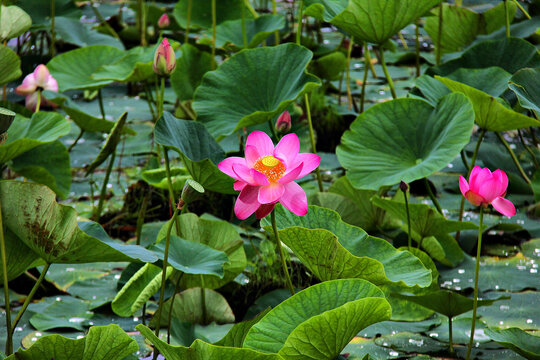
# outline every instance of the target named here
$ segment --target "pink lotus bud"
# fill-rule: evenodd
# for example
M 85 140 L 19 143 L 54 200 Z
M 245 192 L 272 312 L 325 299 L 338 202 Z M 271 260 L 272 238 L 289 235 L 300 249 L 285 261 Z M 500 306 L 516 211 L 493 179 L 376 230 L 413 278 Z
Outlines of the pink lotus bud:
M 176 67 L 176 59 L 175 54 L 167 39 L 168 38 L 164 38 L 161 43 L 158 47 L 155 53 L 153 64 L 153 71 L 157 74 L 161 76 L 170 76 L 174 71 Z
M 170 20 L 167 14 L 165 12 L 159 19 L 157 24 L 160 29 L 163 29 L 169 27 L 170 23 Z
M 289 131 L 291 128 L 291 118 L 289 113 L 286 109 L 279 117 L 276 122 L 276 123 L 275 127 L 277 131 L 281 133 L 285 133 Z

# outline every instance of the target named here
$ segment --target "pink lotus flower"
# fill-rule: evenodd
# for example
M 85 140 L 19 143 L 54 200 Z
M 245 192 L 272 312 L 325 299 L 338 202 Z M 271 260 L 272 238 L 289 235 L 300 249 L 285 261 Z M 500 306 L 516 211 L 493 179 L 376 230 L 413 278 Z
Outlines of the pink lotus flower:
M 169 27 L 170 23 L 170 20 L 167 14 L 165 12 L 159 19 L 157 24 L 160 29 L 163 29 Z
M 505 172 L 498 169 L 492 173 L 488 168 L 482 168 L 475 166 L 471 172 L 468 184 L 463 176 L 460 176 L 459 181 L 460 190 L 467 200 L 476 206 L 483 206 L 485 209 L 490 204 L 499 212 L 504 215 L 510 217 L 515 215 L 516 211 L 514 205 L 508 200 L 504 198 L 508 184 L 508 178 Z
M 310 153 L 299 153 L 300 143 L 296 134 L 289 134 L 283 137 L 276 147 L 266 133 L 259 131 L 254 131 L 247 138 L 245 150 L 245 158 L 237 157 L 230 157 L 220 162 L 218 166 L 221 171 L 237 180 L 234 184 L 234 190 L 241 191 L 235 204 L 235 214 L 240 219 L 245 219 L 255 212 L 258 218 L 263 218 L 271 212 L 278 201 L 287 209 L 299 216 L 305 215 L 308 210 L 306 193 L 294 180 L 304 177 L 319 166 L 320 159 L 318 155 Z
M 170 45 L 167 38 L 163 38 L 162 42 L 160 44 L 156 50 L 153 62 L 153 71 L 157 74 L 161 76 L 170 76 L 174 71 L 176 67 L 176 59 L 174 51 Z
M 288 132 L 291 128 L 291 118 L 289 113 L 286 109 L 279 117 L 276 122 L 275 129 L 280 133 L 284 133 Z
M 33 72 L 25 77 L 21 85 L 14 89 L 16 93 L 22 96 L 26 96 L 25 103 L 26 107 L 34 111 L 37 104 L 38 94 L 38 90 L 50 90 L 58 93 L 58 85 L 56 80 L 50 74 L 46 66 L 40 63 Z M 47 105 L 54 106 L 56 105 L 44 99 L 42 99 L 42 104 Z

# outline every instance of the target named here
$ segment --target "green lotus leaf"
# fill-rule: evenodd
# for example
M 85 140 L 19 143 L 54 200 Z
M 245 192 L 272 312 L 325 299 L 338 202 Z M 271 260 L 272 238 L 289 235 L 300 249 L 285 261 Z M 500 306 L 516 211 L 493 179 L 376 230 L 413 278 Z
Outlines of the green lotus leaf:
M 1 5 L 0 30 L 0 42 L 4 43 L 6 41 L 13 38 L 17 37 L 22 34 L 30 28 L 32 24 L 32 19 L 25 11 L 20 8 L 16 6 L 7 6 Z
M 8 242 L 23 244 L 48 263 L 79 263 L 103 261 L 108 262 L 133 261 L 137 259 L 145 262 L 153 262 L 157 260 L 154 254 L 139 246 L 119 244 L 102 237 L 104 230 L 97 224 L 90 222 L 78 224 L 76 211 L 70 206 L 63 205 L 56 203 L 56 194 L 45 186 L 33 183 L 16 181 L 1 181 L 0 190 L 3 222 Z
M 101 45 L 92 45 L 63 53 L 54 57 L 47 65 L 51 74 L 58 82 L 59 91 L 62 92 L 69 90 L 96 89 L 112 83 L 112 80 L 95 80 L 92 76 L 104 65 L 111 64 L 124 56 L 124 52 L 117 48 L 111 46 Z
M 246 336 L 249 331 L 253 325 L 260 321 L 260 320 L 272 309 L 268 308 L 251 320 L 243 321 L 235 324 L 223 338 L 214 344 L 215 345 L 230 347 L 234 347 L 241 348 L 244 342 Z
M 285 19 L 280 15 L 265 15 L 252 19 L 245 19 L 247 49 L 255 47 L 264 41 L 271 34 L 282 29 L 285 25 Z M 222 47 L 231 44 L 234 49 L 240 49 L 244 48 L 242 28 L 242 19 L 236 20 L 229 20 L 219 24 L 216 28 L 216 47 Z M 199 42 L 205 44 L 211 44 L 211 33 L 207 33 L 205 37 L 200 39 Z
M 463 222 L 448 220 L 427 204 L 410 203 L 409 207 L 411 223 L 412 237 L 414 240 L 422 242 L 422 247 L 433 257 L 440 262 L 448 266 L 455 266 L 461 262 L 464 258 L 464 254 L 459 245 L 453 237 L 447 234 L 462 230 L 473 230 L 478 228 L 473 222 Z M 372 198 L 372 203 L 405 222 L 406 224 L 407 216 L 404 203 L 381 198 L 376 196 Z M 401 227 L 407 232 L 407 226 Z M 439 256 L 434 252 L 439 251 Z
M 212 66 L 211 56 L 208 52 L 202 51 L 187 42 L 179 48 L 183 55 L 177 59 L 177 65 L 176 69 L 171 76 L 171 85 L 179 100 L 183 101 L 192 99 L 196 88 L 198 87 L 205 73 L 211 70 Z
M 155 49 L 151 47 L 135 47 L 126 52 L 123 57 L 119 58 L 115 62 L 106 64 L 93 73 L 92 78 L 96 80 L 110 80 L 122 82 L 135 82 L 144 81 L 154 76 L 152 65 Z M 177 66 L 177 72 L 179 67 Z
M 72 339 L 59 335 L 48 335 L 43 337 L 38 340 L 27 350 L 19 350 L 5 359 L 7 360 L 33 360 L 47 358 L 45 359 L 66 360 L 121 360 L 138 350 L 137 342 L 128 335 L 116 324 L 111 324 L 107 326 L 94 326 L 89 329 L 88 335 L 80 339 Z
M 312 0 L 307 3 L 311 5 L 306 10 L 306 14 L 331 23 L 355 37 L 356 40 L 361 40 L 378 44 L 383 44 L 400 30 L 420 17 L 433 7 L 440 3 L 442 0 L 381 0 L 377 1 L 367 0 L 334 1 L 328 0 Z
M 115 314 L 126 317 L 131 316 L 138 310 L 142 308 L 145 303 L 160 289 L 162 282 L 162 270 L 160 267 L 147 263 L 142 267 L 131 277 L 117 294 L 112 302 L 111 307 Z M 166 279 L 171 275 L 173 270 L 172 267 L 167 267 L 166 272 Z
M 148 183 L 148 184 L 158 188 L 168 190 L 168 182 L 165 168 L 160 168 L 156 169 L 146 170 L 142 172 L 142 179 Z M 185 181 L 191 177 L 186 169 L 182 167 L 171 167 L 170 170 L 171 180 L 173 185 L 173 189 L 177 191 L 181 191 L 184 187 Z
M 436 79 L 431 76 L 425 74 L 415 79 L 415 83 L 416 87 L 420 92 L 423 97 L 433 106 L 437 106 L 437 104 L 441 98 L 451 93 L 451 92 L 446 86 Z M 420 94 L 416 93 L 415 96 Z
M 540 82 L 540 68 L 533 69 L 529 68 L 525 68 L 515 73 L 510 80 L 509 86 L 516 94 L 522 107 L 533 111 L 537 114 L 537 118 L 540 114 L 540 94 L 538 90 L 538 85 Z
M 532 335 L 516 327 L 507 329 L 489 328 L 485 329 L 484 333 L 496 342 L 518 353 L 527 359 L 536 360 L 540 360 L 540 337 L 538 336 Z
M 474 112 L 471 102 L 462 94 L 449 94 L 441 99 L 435 108 L 425 101 L 417 99 L 398 99 L 376 105 L 359 115 L 342 137 L 336 152 L 340 162 L 347 170 L 347 176 L 354 187 L 376 190 L 382 186 L 396 184 L 401 181 L 410 182 L 426 177 L 443 168 L 454 159 L 469 141 L 474 123 Z
M 156 143 L 168 148 L 172 149 L 178 153 L 188 171 L 194 180 L 200 184 L 206 189 L 223 193 L 234 193 L 233 184 L 234 180 L 220 171 L 216 165 L 225 158 L 225 154 L 222 148 L 214 139 L 203 125 L 198 122 L 177 119 L 169 113 L 165 113 L 155 125 L 154 134 Z
M 224 275 L 223 265 L 229 262 L 227 255 L 223 251 L 219 251 L 200 243 L 192 241 L 188 241 L 173 235 L 170 240 L 168 259 L 168 264 L 175 269 L 187 274 L 196 274 L 215 275 L 222 279 Z M 165 248 L 165 241 L 162 241 L 150 248 L 157 256 L 159 259 L 163 260 Z
M 70 190 L 72 179 L 70 157 L 66 147 L 58 140 L 40 145 L 24 153 L 13 159 L 9 167 L 19 174 L 40 184 L 46 185 L 51 189 L 62 199 L 66 199 Z
M 84 331 L 83 322 L 89 320 L 94 314 L 90 309 L 90 304 L 80 299 L 75 298 L 71 296 L 63 296 L 61 297 L 53 297 L 45 298 L 38 303 L 31 304 L 28 309 L 30 312 L 34 313 L 29 320 L 32 326 L 39 331 L 44 331 L 52 329 L 65 328 L 69 328 L 81 331 Z
M 31 119 L 27 119 L 17 115 L 9 130 L 9 135 L 5 144 L 0 147 L 0 164 L 5 163 L 40 145 L 52 142 L 63 136 L 67 135 L 70 131 L 70 124 L 63 116 L 57 113 L 47 112 L 39 112 L 33 114 Z
M 6 258 L 8 281 L 10 281 L 16 278 L 22 274 L 27 270 L 39 265 L 43 265 L 43 260 L 28 247 L 20 242 L 19 238 L 8 228 L 4 226 L 4 235 L 6 243 Z M 3 275 L 3 266 L 0 270 L 0 275 Z M 0 265 L 3 263 L 0 257 Z
M 21 61 L 18 55 L 13 51 L 6 46 L 0 44 L 0 85 L 6 84 L 19 78 L 22 74 L 20 67 Z
M 41 29 L 45 29 L 49 30 L 52 11 L 51 7 L 54 3 L 55 8 L 54 13 L 56 18 L 61 17 L 71 17 L 69 18 L 80 20 L 83 14 L 79 7 L 71 0 L 57 0 L 53 3 L 46 1 L 47 2 L 37 2 L 33 0 L 20 0 L 16 3 L 28 13 L 32 15 L 33 26 Z
M 112 46 L 123 51 L 124 49 L 123 43 L 118 39 L 112 36 L 104 34 L 90 27 L 90 25 L 82 22 L 78 18 L 74 18 L 62 16 L 55 16 L 55 29 L 57 36 L 63 40 L 64 42 L 78 46 L 82 48 L 94 45 L 101 45 Z
M 341 351 L 358 332 L 371 324 L 390 319 L 391 309 L 381 290 L 367 281 L 358 279 L 328 281 L 312 286 L 298 293 L 279 304 L 254 325 L 250 329 L 244 341 L 244 347 L 268 353 L 279 353 L 285 359 L 311 359 L 315 360 L 334 359 L 339 355 Z
M 477 69 L 497 66 L 512 74 L 525 67 L 540 67 L 540 55 L 534 45 L 527 41 L 517 38 L 502 38 L 504 39 L 483 41 L 469 48 L 458 58 L 445 63 L 439 66 L 428 69 L 427 74 L 434 75 L 446 76 L 461 68 L 468 68 Z
M 540 121 L 534 119 L 516 112 L 500 103 L 496 98 L 480 90 L 462 83 L 446 78 L 435 76 L 451 90 L 455 92 L 459 92 L 465 94 L 471 101 L 474 107 L 475 121 L 481 128 L 490 131 L 503 131 L 512 130 L 534 126 L 540 126 Z
M 323 79 L 328 80 L 339 80 L 347 66 L 347 59 L 344 53 L 340 51 L 334 51 L 315 60 L 311 64 L 311 71 L 317 76 Z
M 156 337 L 151 329 L 139 323 L 136 327 L 144 337 L 158 349 L 160 353 L 164 355 L 167 360 L 206 360 L 210 359 L 231 360 L 283 360 L 283 358 L 277 354 L 266 354 L 249 349 L 230 347 L 226 347 L 208 344 L 199 339 L 195 340 L 190 347 L 176 346 L 170 345 Z
M 221 0 L 216 2 L 216 24 L 220 24 L 225 21 L 239 19 L 242 17 L 242 11 L 245 11 L 245 16 L 249 18 L 253 17 L 252 13 L 247 10 L 244 0 Z M 190 27 L 196 26 L 204 28 L 212 28 L 212 19 L 211 0 L 198 0 L 196 1 L 192 1 L 192 6 L 190 20 Z M 181 0 L 176 3 L 173 13 L 176 20 L 181 27 L 186 28 L 188 16 L 188 0 Z
M 264 123 L 275 118 L 280 114 L 296 99 L 303 94 L 312 90 L 320 85 L 319 80 L 314 76 L 307 73 L 306 68 L 312 56 L 312 52 L 303 47 L 290 43 L 271 47 L 265 47 L 246 50 L 234 55 L 214 71 L 206 73 L 195 93 L 193 107 L 197 114 L 197 120 L 205 124 L 211 134 L 219 140 L 225 136 L 245 127 Z
M 224 276 L 222 277 L 215 275 L 203 275 L 205 287 L 211 289 L 216 289 L 235 279 L 235 277 L 243 271 L 246 265 L 246 258 L 242 244 L 243 242 L 235 228 L 226 221 L 216 220 L 209 220 L 197 217 L 195 214 L 190 213 L 178 216 L 177 221 L 179 222 L 180 234 L 176 234 L 176 226 L 172 226 L 172 235 L 177 235 L 184 240 L 189 241 L 197 242 L 219 251 L 224 252 L 227 256 L 230 262 L 223 264 Z M 188 288 L 201 286 L 200 275 L 184 274 L 182 278 L 182 282 L 183 288 Z M 162 242 L 165 238 L 167 228 L 169 223 L 167 222 L 161 229 L 157 237 L 158 241 Z
M 459 69 L 446 77 L 450 79 L 467 85 L 476 89 L 484 92 L 494 97 L 500 97 L 508 88 L 508 83 L 512 75 L 499 67 L 486 67 L 488 68 L 474 69 Z
M 319 279 L 323 281 L 347 278 L 359 278 L 367 280 L 375 284 L 394 284 L 404 287 L 428 287 L 431 283 L 432 279 L 430 270 L 426 269 L 420 260 L 407 251 L 398 251 L 385 240 L 370 236 L 360 228 L 344 223 L 335 211 L 311 205 L 306 216 L 298 217 L 286 210 L 281 205 L 275 208 L 277 226 L 279 230 L 280 238 Z M 266 230 L 271 231 L 269 220 L 265 218 L 262 223 Z

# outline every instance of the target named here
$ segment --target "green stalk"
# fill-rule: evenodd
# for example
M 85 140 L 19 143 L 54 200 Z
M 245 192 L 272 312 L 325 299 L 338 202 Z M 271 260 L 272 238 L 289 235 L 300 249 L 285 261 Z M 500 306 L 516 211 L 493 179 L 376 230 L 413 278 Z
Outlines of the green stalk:
M 468 173 L 470 171 L 470 167 L 467 161 L 464 150 L 461 150 L 460 152 L 460 156 L 463 163 L 463 164 L 467 170 Z
M 149 188 L 143 198 L 143 201 L 137 218 L 136 227 L 136 245 L 140 245 L 141 242 L 142 228 L 144 224 L 145 217 L 148 203 L 150 197 L 151 191 Z
M 453 332 L 452 321 L 452 317 L 449 317 L 449 349 L 450 353 L 452 353 L 454 352 L 453 345 Z
M 429 196 L 437 210 L 441 215 L 444 215 L 441 207 L 437 200 L 435 195 L 431 189 L 431 187 L 427 178 L 424 178 L 425 185 Z
M 50 5 L 51 3 L 51 36 L 50 49 L 49 51 L 52 59 L 55 55 L 55 0 L 51 0 Z
M 143 0 L 139 0 L 138 3 L 140 15 L 140 30 L 141 46 L 144 46 L 143 47 L 147 45 L 146 40 L 146 10 L 145 1 Z
M 299 0 L 298 15 L 297 29 L 296 36 L 296 43 L 297 45 L 301 45 L 302 24 L 303 12 L 303 0 Z
M 269 127 L 272 134 L 272 135 L 277 142 L 278 140 L 279 142 L 280 138 L 277 133 L 274 125 L 273 125 L 271 120 L 269 118 L 268 123 Z
M 176 207 L 167 228 L 166 237 L 162 270 L 162 282 L 160 290 L 160 295 L 159 299 L 158 308 L 156 312 L 157 322 L 155 332 L 155 336 L 159 337 L 160 324 L 161 320 L 161 314 L 163 306 L 163 301 L 165 289 L 166 279 L 167 281 L 166 271 L 168 264 L 168 257 L 170 242 L 171 232 L 173 223 L 177 222 L 178 208 Z M 156 360 L 158 355 L 157 349 L 154 349 L 153 360 Z
M 191 17 L 192 9 L 192 4 L 193 0 L 188 0 L 188 6 L 186 20 L 186 28 L 184 42 L 187 43 L 188 43 L 189 39 L 189 34 Z
M 159 102 L 158 107 L 159 105 L 158 112 L 158 119 L 162 117 L 163 116 L 164 100 L 165 81 L 165 77 L 161 77 L 161 84 L 160 89 Z
M 408 193 L 405 191 L 404 190 L 404 195 L 406 212 L 407 216 L 408 234 L 408 247 L 409 251 L 410 251 L 412 247 L 411 232 L 411 226 L 410 213 L 408 197 Z
M 170 333 L 172 318 L 172 316 L 176 295 L 179 291 L 180 287 L 180 283 L 184 273 L 182 272 L 178 277 L 178 279 L 175 285 L 175 289 L 172 297 L 171 300 L 168 317 L 167 334 L 167 343 L 170 343 Z
M 471 332 L 470 339 L 468 344 L 467 351 L 466 359 L 469 360 L 474 340 L 474 336 L 476 319 L 477 312 L 478 290 L 479 266 L 480 262 L 481 248 L 482 235 L 483 217 L 483 208 L 481 205 L 480 208 L 479 229 L 478 236 L 477 251 L 475 271 L 474 299 L 473 300 L 473 310 Z
M 393 99 L 396 99 L 397 97 L 393 81 L 389 73 L 385 62 L 384 54 L 384 50 L 381 46 L 380 49 L 381 64 L 383 68 L 388 84 L 390 88 Z
M 1 207 L 1 202 L 0 204 L 0 245 L 2 264 L 3 278 L 4 296 L 5 300 L 6 322 L 6 330 L 7 334 L 11 334 L 11 314 L 9 292 L 7 264 L 6 247 L 3 228 L 2 214 Z M 12 340 L 12 336 L 8 336 L 6 342 L 5 352 L 8 357 L 13 351 Z
M 113 168 L 116 155 L 116 149 L 112 152 L 110 161 L 108 166 L 106 172 L 103 184 L 101 189 L 100 196 L 97 208 L 94 213 L 93 216 L 94 221 L 98 222 L 100 218 L 103 208 L 105 198 L 107 190 L 107 185 Z
M 499 132 L 495 132 L 497 136 L 501 142 L 505 147 L 509 153 L 520 174 L 527 183 L 527 184 L 531 185 L 531 181 L 525 173 L 518 160 L 515 154 L 507 142 L 504 138 Z
M 378 78 L 375 68 L 371 60 L 371 56 L 370 53 L 369 48 L 367 45 L 367 41 L 366 43 L 366 47 L 367 51 L 365 51 L 364 56 L 365 56 L 368 63 L 368 65 L 372 74 L 374 78 Z
M 106 117 L 103 103 L 103 99 L 101 89 L 101 87 L 98 91 L 98 99 L 101 116 L 103 120 L 106 120 Z
M 211 61 L 211 66 L 212 70 L 216 69 L 215 55 L 216 49 L 216 29 L 217 25 L 216 12 L 216 0 L 211 0 L 212 14 L 212 40 Z
M 531 16 L 530 15 L 522 6 L 517 0 L 513 0 L 514 2 L 517 6 L 524 14 L 527 18 L 527 19 L 531 19 Z
M 418 20 L 415 24 L 415 42 L 416 48 L 415 46 L 416 56 L 416 76 L 419 77 L 421 73 L 420 62 L 420 50 L 419 31 L 419 22 Z
M 313 153 L 317 154 L 313 127 L 310 108 L 309 98 L 307 94 L 306 93 L 304 97 L 306 106 L 306 111 L 308 122 L 310 138 Z M 320 169 L 321 168 L 317 167 L 316 172 L 319 189 L 320 193 L 324 191 L 321 174 L 320 173 Z
M 537 170 L 540 166 L 540 165 L 537 160 L 536 157 L 533 152 L 527 144 L 526 144 L 520 129 L 518 129 L 518 133 L 520 140 L 522 143 L 522 144 L 526 150 L 532 158 L 534 165 L 535 163 L 535 167 Z
M 441 46 L 442 40 L 443 20 L 443 3 L 441 3 L 439 7 L 439 16 L 438 31 L 438 35 L 436 47 L 436 66 L 440 65 L 441 61 Z
M 509 38 L 510 36 L 510 19 L 508 5 L 508 0 L 502 0 L 504 1 L 505 15 L 505 19 L 506 37 Z
M 274 34 L 275 40 L 275 41 L 274 45 L 278 45 L 280 42 L 279 30 L 276 30 Z M 276 15 L 277 13 L 277 7 L 276 0 L 272 0 L 272 14 Z
M 107 30 L 111 35 L 119 40 L 121 40 L 120 36 L 118 34 L 106 20 L 102 15 L 94 4 L 95 0 L 92 0 L 90 6 L 100 23 L 104 25 L 107 29 Z
M 38 89 L 37 92 L 37 101 L 35 111 L 36 113 L 40 111 L 41 101 L 41 89 Z
M 12 345 L 12 339 L 14 330 L 33 298 L 36 292 L 44 279 L 47 272 L 51 264 L 46 263 L 37 281 L 32 288 L 30 292 L 25 300 L 14 321 L 11 326 L 11 333 L 8 334 L 8 338 L 9 338 Z
M 368 61 L 369 63 L 369 57 L 367 56 L 369 53 L 369 49 L 366 41 L 364 44 L 364 60 L 365 58 L 364 72 L 362 85 L 361 96 L 361 105 L 360 110 L 361 114 L 364 110 L 365 100 L 367 81 L 368 77 L 369 66 Z
M 70 152 L 72 152 L 71 151 L 82 137 L 85 131 L 83 130 L 85 129 L 81 129 L 77 137 L 72 144 L 68 147 L 67 151 Z
M 244 49 L 245 48 L 249 47 L 248 46 L 247 34 L 246 29 L 245 9 L 245 6 L 242 5 L 241 10 L 241 19 L 242 35 Z
M 271 213 L 271 218 L 272 226 L 276 242 L 280 256 L 281 261 L 284 274 L 285 274 L 287 285 L 292 296 L 293 295 L 295 294 L 294 288 L 288 271 L 286 262 L 279 237 L 275 217 L 275 213 L 274 209 Z
M 347 50 L 347 57 L 346 78 L 346 87 L 348 103 L 348 109 L 351 110 L 353 104 L 351 88 L 350 83 L 350 71 L 351 57 L 354 39 L 352 35 L 349 42 L 349 46 Z
M 153 99 L 151 93 L 148 83 L 149 82 L 145 82 L 144 85 L 145 92 L 146 96 L 146 100 L 150 111 L 151 112 L 153 121 L 156 122 L 157 120 L 157 118 L 156 113 L 152 104 Z
M 176 203 L 176 198 L 172 182 L 172 178 L 170 168 L 170 164 L 168 156 L 168 149 L 164 147 L 163 146 L 163 150 L 164 156 L 167 181 L 169 191 L 169 195 L 171 206 L 172 207 L 177 208 Z M 176 226 L 177 234 L 178 236 L 180 233 L 180 229 L 179 224 L 180 223 L 176 222 Z
M 207 315 L 206 298 L 205 293 L 205 284 L 203 275 L 200 275 L 201 287 L 201 301 L 202 317 L 202 321 L 203 325 L 206 325 L 207 323 L 208 318 Z

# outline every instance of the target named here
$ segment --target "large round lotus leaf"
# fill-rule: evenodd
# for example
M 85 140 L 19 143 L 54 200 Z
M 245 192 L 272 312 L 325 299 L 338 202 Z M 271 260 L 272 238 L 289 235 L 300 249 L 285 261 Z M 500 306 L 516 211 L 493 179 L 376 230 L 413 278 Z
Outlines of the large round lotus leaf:
M 124 55 L 123 51 L 111 46 L 99 45 L 92 46 L 84 47 L 61 54 L 53 58 L 47 65 L 51 74 L 58 82 L 59 91 L 88 89 L 99 88 L 112 83 L 112 80 L 96 80 L 91 76 L 104 65 L 113 63 Z
M 443 168 L 457 156 L 464 146 L 468 144 L 474 123 L 474 112 L 471 102 L 462 94 L 449 94 L 441 99 L 435 108 L 425 101 L 416 99 L 398 99 L 374 106 L 363 113 L 351 124 L 351 129 L 345 132 L 337 149 L 338 160 L 347 170 L 347 177 L 356 188 L 377 190 L 381 186 L 397 184 L 401 181 L 410 182 L 430 175 Z
M 538 115 L 540 115 L 540 91 L 537 90 L 540 83 L 540 68 L 530 69 L 532 68 L 526 68 L 517 72 L 510 80 L 509 86 L 516 94 L 522 107 L 532 110 Z
M 21 62 L 19 56 L 13 51 L 6 46 L 0 45 L 0 86 L 8 83 L 19 78 L 22 74 L 20 67 Z
M 538 336 L 532 335 L 518 328 L 501 329 L 495 328 L 489 328 L 485 330 L 485 334 L 498 343 L 518 353 L 528 359 L 540 360 L 540 337 Z
M 16 6 L 5 6 L 1 5 L 0 26 L 0 43 L 16 37 L 20 35 L 29 29 L 32 23 L 32 19 L 30 17 L 25 11 L 20 8 Z
M 197 26 L 204 28 L 212 28 L 212 0 L 191 0 L 192 6 L 190 17 L 190 27 Z M 219 24 L 228 20 L 240 19 L 242 16 L 242 7 L 246 6 L 244 0 L 216 0 L 216 23 Z M 186 28 L 187 24 L 189 0 L 179 0 L 174 9 L 173 14 L 176 20 L 181 27 Z M 249 10 L 244 8 L 245 16 L 251 18 L 253 16 Z
M 503 38 L 505 39 L 484 41 L 473 46 L 467 50 L 458 58 L 450 61 L 442 65 L 428 69 L 427 74 L 434 75 L 446 76 L 461 68 L 470 68 L 477 69 L 497 66 L 512 74 L 525 67 L 540 67 L 540 55 L 534 45 L 527 41 L 517 38 Z
M 424 14 L 433 7 L 443 0 L 357 0 L 343 1 L 320 0 L 318 1 L 310 1 L 311 4 L 305 13 L 331 23 L 352 35 L 356 39 L 378 44 L 382 44 L 404 27 L 413 22 Z
M 179 100 L 183 101 L 192 99 L 196 88 L 199 86 L 205 73 L 212 70 L 212 60 L 210 53 L 200 50 L 196 47 L 188 43 L 184 43 L 180 48 L 182 56 L 177 59 L 177 66 L 170 79 L 171 85 Z
M 287 299 L 273 309 L 257 323 L 251 327 L 244 341 L 244 347 L 268 353 L 278 353 L 286 359 L 308 359 L 319 360 L 334 359 L 358 332 L 371 324 L 390 319 L 391 309 L 381 290 L 367 281 L 358 279 L 326 281 L 308 288 Z
M 306 72 L 306 67 L 311 59 L 312 53 L 304 47 L 289 43 L 273 47 L 265 47 L 246 50 L 234 55 L 216 70 L 206 74 L 195 93 L 193 107 L 198 116 L 197 120 L 205 124 L 213 136 L 220 138 L 231 134 L 237 130 L 249 126 L 264 123 L 278 116 L 291 103 L 301 95 L 319 86 L 320 82 L 316 77 Z
M 116 62 L 105 64 L 92 75 L 93 79 L 98 80 L 111 80 L 125 82 L 133 82 L 144 81 L 153 76 L 154 74 L 152 67 L 152 64 L 155 51 L 153 47 L 144 48 L 139 46 L 131 49 L 125 53 L 123 57 L 119 58 Z M 177 68 L 177 72 L 179 67 L 177 63 Z
M 385 240 L 370 236 L 360 228 L 344 223 L 335 211 L 311 205 L 306 216 L 299 217 L 286 210 L 281 206 L 275 207 L 276 221 L 281 239 L 321 281 L 348 278 L 358 278 L 367 280 L 375 284 L 392 284 L 402 287 L 426 287 L 431 284 L 432 278 L 430 270 L 426 269 L 419 259 L 407 251 L 398 251 Z M 272 231 L 269 222 L 267 217 L 262 222 L 266 230 Z
M 57 36 L 67 43 L 73 44 L 79 47 L 85 47 L 93 45 L 107 45 L 115 47 L 121 50 L 124 50 L 123 43 L 118 39 L 112 36 L 100 32 L 92 28 L 90 24 L 86 24 L 80 21 L 80 19 L 67 17 L 55 17 L 55 27 L 57 34 Z

